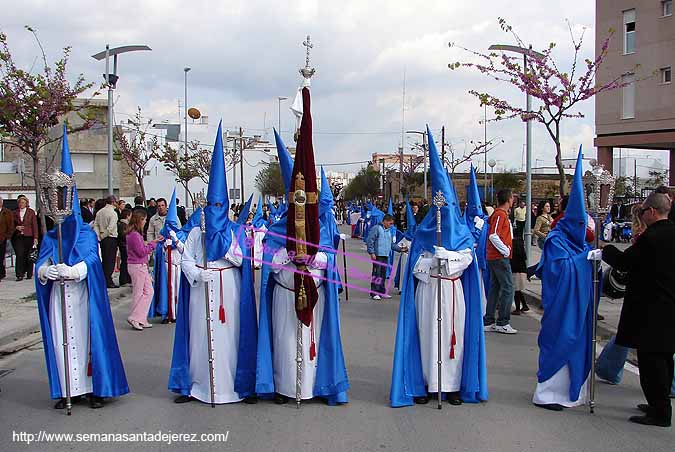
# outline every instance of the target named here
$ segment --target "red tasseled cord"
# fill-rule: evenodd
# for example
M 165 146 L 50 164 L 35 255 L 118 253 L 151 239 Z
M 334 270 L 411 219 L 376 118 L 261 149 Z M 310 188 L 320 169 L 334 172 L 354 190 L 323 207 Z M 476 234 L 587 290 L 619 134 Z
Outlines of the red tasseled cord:
M 316 350 L 314 334 L 314 327 L 313 318 L 310 323 L 311 333 L 311 340 L 310 349 L 309 353 L 310 361 L 313 361 L 316 356 Z
M 455 354 L 456 336 L 454 330 L 452 333 L 451 341 L 450 356 L 450 360 L 455 359 Z
M 90 352 L 87 368 L 87 376 L 92 376 L 92 367 L 91 354 Z
M 219 315 L 219 319 L 222 324 L 226 323 L 226 318 L 225 311 L 223 303 L 223 289 L 222 276 L 222 272 L 223 271 L 219 272 L 220 278 L 220 300 Z
M 450 354 L 449 356 L 451 360 L 455 358 L 455 347 L 456 343 L 455 324 L 455 280 L 451 280 L 452 282 L 452 298 L 453 302 L 452 311 L 452 328 L 451 341 Z

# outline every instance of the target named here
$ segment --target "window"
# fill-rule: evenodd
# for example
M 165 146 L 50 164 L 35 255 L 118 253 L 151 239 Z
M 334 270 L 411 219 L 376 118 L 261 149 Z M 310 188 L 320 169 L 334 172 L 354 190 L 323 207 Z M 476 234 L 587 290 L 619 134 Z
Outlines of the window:
M 666 0 L 662 1 L 662 16 L 666 17 L 667 16 L 671 16 L 672 14 L 672 0 Z
M 94 154 L 86 154 L 72 153 L 71 156 L 73 167 L 74 173 L 94 173 Z
M 660 69 L 661 77 L 661 83 L 666 84 L 667 84 L 671 83 L 672 79 L 672 71 L 671 67 L 668 67 Z
M 631 119 L 635 117 L 635 74 L 629 73 L 622 76 L 622 83 L 626 85 L 622 89 L 622 119 Z
M 636 21 L 636 10 L 632 9 L 623 12 L 624 33 L 624 54 L 630 54 L 635 52 L 635 43 Z

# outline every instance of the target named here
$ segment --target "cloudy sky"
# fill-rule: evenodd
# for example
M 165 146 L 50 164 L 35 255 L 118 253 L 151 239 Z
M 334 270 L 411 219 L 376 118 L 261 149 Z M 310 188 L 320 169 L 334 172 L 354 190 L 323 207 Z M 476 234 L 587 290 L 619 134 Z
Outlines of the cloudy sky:
M 148 44 L 153 50 L 120 56 L 120 79 L 115 96 L 116 122 L 126 120 L 139 105 L 152 120 L 178 122 L 178 100 L 183 98 L 183 67 L 189 66 L 190 104 L 209 116 L 209 127 L 193 128 L 199 137 L 211 143 L 219 117 L 227 129 L 242 126 L 248 134 L 264 134 L 277 124 L 277 96 L 293 96 L 301 80 L 297 69 L 304 65 L 303 40 L 308 33 L 315 44 L 311 61 L 317 72 L 311 84 L 317 163 L 329 164 L 369 160 L 372 152 L 395 152 L 401 141 L 403 77 L 406 73 L 405 129 L 421 130 L 427 122 L 435 133 L 445 124 L 447 138 L 461 153 L 470 140 L 482 140 L 484 127 L 478 123 L 484 113 L 468 89 L 489 90 L 516 102 L 525 102 L 522 95 L 509 86 L 496 84 L 475 72 L 448 70 L 447 63 L 469 58 L 462 50 L 448 48 L 449 40 L 474 49 L 484 49 L 494 43 L 515 44 L 511 36 L 499 30 L 498 17 L 506 17 L 524 41 L 539 49 L 557 41 L 556 55 L 562 67 L 569 67 L 571 50 L 567 19 L 576 33 L 587 30 L 582 56 L 592 58 L 594 43 L 594 2 L 585 0 L 546 0 L 400 1 L 232 0 L 228 1 L 128 0 L 105 1 L 65 0 L 0 0 L 0 28 L 7 34 L 16 59 L 28 69 L 38 61 L 39 51 L 32 36 L 22 28 L 26 23 L 36 28 L 51 60 L 55 60 L 64 46 L 73 47 L 69 73 L 83 73 L 88 80 L 99 82 L 105 66 L 90 57 L 109 44 L 113 47 L 132 44 Z M 525 126 L 517 120 L 488 124 L 488 138 L 499 137 L 505 141 L 492 154 L 500 167 L 521 169 Z M 580 107 L 587 118 L 567 121 L 563 130 L 563 151 L 570 156 L 580 143 L 591 151 L 594 132 L 592 100 Z M 539 165 L 553 165 L 553 147 L 541 125 L 534 125 L 534 157 Z M 289 131 L 295 121 L 288 109 L 290 100 L 282 104 L 282 130 Z M 357 170 L 359 165 L 331 166 L 331 169 Z M 408 135 L 405 145 L 410 145 L 417 137 Z M 284 133 L 285 141 L 291 142 L 290 134 Z

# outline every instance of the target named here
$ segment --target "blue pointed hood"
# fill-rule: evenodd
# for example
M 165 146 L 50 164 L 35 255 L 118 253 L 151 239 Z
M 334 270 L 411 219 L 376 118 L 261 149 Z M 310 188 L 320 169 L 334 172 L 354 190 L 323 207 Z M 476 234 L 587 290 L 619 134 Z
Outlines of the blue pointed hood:
M 176 195 L 176 191 L 175 186 L 168 206 L 167 213 L 165 219 L 165 227 L 162 231 L 168 227 L 175 231 L 181 229 L 181 225 L 178 218 L 177 214 Z M 169 237 L 166 235 L 162 232 L 160 232 L 164 237 Z M 166 232 L 168 233 L 168 229 Z
M 583 184 L 582 147 L 580 146 L 576 164 L 574 178 L 571 189 L 568 202 L 563 216 L 557 223 L 556 228 L 560 228 L 566 232 L 571 241 L 579 246 L 583 246 L 585 242 L 585 237 L 588 218 L 585 206 L 584 188 Z
M 334 205 L 334 200 L 330 185 L 325 174 L 323 167 L 321 167 L 321 186 L 319 202 L 319 211 L 321 216 L 325 212 L 332 209 Z
M 209 261 L 214 261 L 223 257 L 229 249 L 231 241 L 231 231 L 232 223 L 229 219 L 229 201 L 224 161 L 222 135 L 222 119 L 219 124 L 213 150 L 209 179 L 207 198 L 208 203 L 205 209 L 206 227 L 206 237 L 208 245 L 207 252 Z
M 389 201 L 387 213 L 389 215 L 394 215 L 394 212 L 392 199 L 390 196 Z
M 253 197 L 253 194 L 251 194 L 241 210 L 237 219 L 237 223 L 240 224 L 245 224 L 248 217 L 250 213 L 250 210 Z
M 284 183 L 286 194 L 290 190 L 293 167 L 294 162 L 287 148 L 278 132 L 274 128 L 275 141 L 277 150 L 278 158 L 282 176 Z
M 475 169 L 471 164 L 469 186 L 467 192 L 467 201 L 465 218 L 466 222 L 470 229 L 472 229 L 474 224 L 474 219 L 477 215 L 484 220 L 488 218 L 484 213 L 482 207 Z
M 418 226 L 415 236 L 415 242 L 416 250 L 412 250 L 411 257 L 417 251 L 425 250 L 433 253 L 433 247 L 436 243 L 436 208 L 433 204 L 433 199 L 439 191 L 444 195 L 447 204 L 441 208 L 442 222 L 442 245 L 449 250 L 460 250 L 468 248 L 473 249 L 474 238 L 466 224 L 461 217 L 459 206 L 452 183 L 442 164 L 431 132 L 427 126 L 429 149 L 429 158 L 431 178 L 431 200 L 432 205 L 424 219 Z
M 72 177 L 74 173 L 69 147 L 67 135 L 67 126 L 64 122 L 63 127 L 63 133 L 61 155 L 61 166 L 60 171 Z M 72 207 L 73 215 L 81 217 L 81 211 L 77 192 L 77 188 L 75 186 L 73 196 L 73 205 Z
M 261 228 L 263 226 L 267 227 L 267 223 L 264 219 L 263 214 L 263 200 L 262 196 L 260 196 L 257 204 L 255 213 L 252 222 L 253 227 L 257 228 Z
M 413 239 L 415 232 L 417 228 L 416 220 L 411 207 L 408 199 L 406 199 L 406 225 L 405 238 L 409 240 Z

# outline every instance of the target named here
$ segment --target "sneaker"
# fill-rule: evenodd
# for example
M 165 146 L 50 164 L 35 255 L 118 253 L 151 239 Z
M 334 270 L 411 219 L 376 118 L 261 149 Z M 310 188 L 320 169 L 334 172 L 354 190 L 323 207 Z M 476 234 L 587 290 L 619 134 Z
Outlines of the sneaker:
M 387 294 L 383 294 L 381 297 L 381 298 L 386 299 L 391 299 L 392 297 L 391 295 Z
M 373 301 L 374 300 L 378 300 L 378 301 L 382 299 L 382 297 L 378 295 L 375 295 L 371 297 Z
M 495 329 L 496 332 L 504 334 L 516 334 L 518 331 L 516 329 L 512 328 L 510 324 L 506 324 L 508 325 L 500 326 L 496 326 Z
M 494 323 L 488 325 L 484 325 L 484 330 L 485 332 L 489 332 L 496 331 L 496 324 Z

